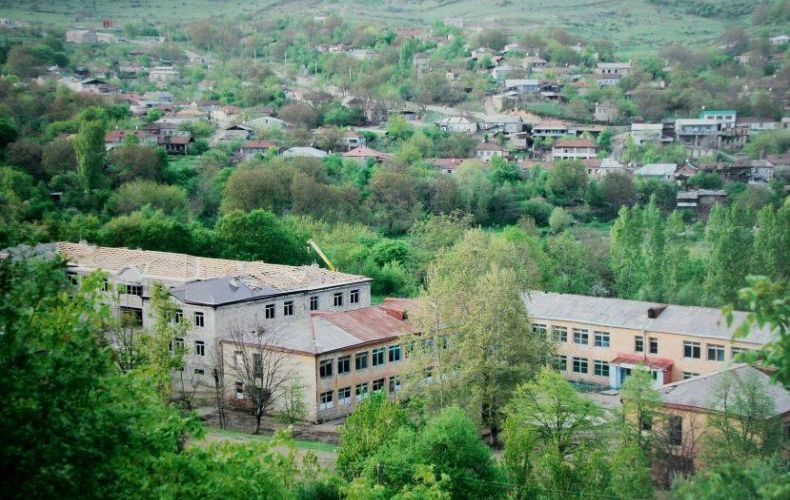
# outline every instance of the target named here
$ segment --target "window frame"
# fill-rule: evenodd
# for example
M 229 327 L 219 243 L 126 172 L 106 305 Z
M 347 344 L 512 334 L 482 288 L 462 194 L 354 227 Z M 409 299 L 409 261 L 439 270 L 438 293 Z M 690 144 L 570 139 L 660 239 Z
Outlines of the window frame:
M 610 366 L 609 362 L 602 360 L 594 360 L 593 364 L 594 366 L 593 374 L 597 376 L 608 377 L 610 376 Z
M 370 392 L 382 391 L 386 384 L 386 378 L 379 378 L 381 379 L 377 379 L 372 382 L 371 387 L 372 391 Z
M 400 344 L 396 344 L 388 347 L 387 351 L 388 353 L 388 362 L 392 363 L 401 361 L 403 356 L 402 353 L 402 349 Z
M 718 344 L 706 344 L 706 360 L 709 361 L 720 362 L 724 362 L 726 358 L 726 349 L 724 345 Z M 712 353 L 715 353 L 714 357 L 710 357 Z
M 575 355 L 572 359 L 572 372 L 576 373 L 589 374 L 589 362 L 588 358 L 577 357 Z M 582 367 L 585 369 L 582 371 Z
M 319 360 L 319 379 L 325 379 L 333 377 L 333 372 L 334 358 L 326 359 Z
M 578 345 L 589 346 L 589 330 L 585 329 L 577 328 L 573 328 L 573 344 Z
M 319 310 L 319 296 L 315 295 L 309 297 L 309 310 L 312 311 Z
M 355 354 L 355 370 L 359 371 L 360 370 L 368 369 L 370 365 L 369 362 L 369 351 L 365 351 L 356 353 Z
M 276 311 L 275 304 L 266 304 L 264 307 L 264 311 L 265 319 L 275 319 L 276 315 Z
M 659 349 L 658 338 L 656 337 L 648 337 L 648 353 L 651 354 L 659 354 Z
M 351 372 L 351 355 L 344 355 L 346 356 L 341 356 L 337 358 L 337 374 L 340 375 L 346 374 Z
M 331 390 L 320 393 L 319 398 L 319 410 L 328 410 L 334 408 L 334 391 Z
M 195 346 L 195 354 L 198 356 L 205 356 L 205 342 L 201 340 L 195 340 L 194 344 Z
M 347 405 L 351 405 L 353 401 L 352 387 L 348 386 L 338 389 L 338 403 L 345 406 Z
M 609 332 L 601 331 L 594 331 L 594 346 L 601 348 L 611 348 L 611 335 Z
M 366 398 L 369 394 L 369 387 L 367 381 L 362 383 L 356 384 L 355 389 L 356 402 L 359 402 Z
M 342 307 L 343 305 L 343 292 L 335 292 L 333 295 L 333 307 Z
M 354 289 L 349 292 L 349 303 L 352 304 L 359 304 L 360 302 L 360 290 L 358 289 Z
M 692 341 L 683 341 L 683 358 L 688 359 L 701 359 L 701 343 Z
M 552 368 L 557 371 L 567 372 L 567 355 L 555 354 L 552 359 Z
M 399 375 L 389 376 L 388 382 L 389 384 L 388 386 L 389 392 L 393 394 L 397 394 L 401 389 L 401 384 Z
M 551 326 L 552 338 L 554 342 L 561 343 L 568 343 L 568 331 L 567 327 L 561 326 Z
M 639 335 L 634 337 L 634 352 L 643 353 L 644 353 L 644 340 L 645 340 L 643 335 Z
M 546 335 L 548 330 L 546 324 L 544 323 L 533 323 L 531 329 L 532 333 L 542 335 Z
M 294 302 L 295 301 L 291 300 L 289 301 L 285 301 L 283 304 L 283 316 L 285 317 L 294 315 Z
M 205 316 L 203 312 L 201 311 L 194 311 L 194 315 L 193 315 L 195 327 L 201 328 L 205 327 Z
M 384 347 L 376 348 L 371 350 L 371 366 L 375 367 L 380 366 L 385 364 L 385 353 L 386 351 Z

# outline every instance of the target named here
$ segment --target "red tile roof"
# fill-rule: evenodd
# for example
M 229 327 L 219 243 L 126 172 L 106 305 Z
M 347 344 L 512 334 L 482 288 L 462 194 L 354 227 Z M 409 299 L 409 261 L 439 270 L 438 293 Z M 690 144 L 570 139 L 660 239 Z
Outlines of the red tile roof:
M 389 158 L 389 154 L 380 152 L 368 147 L 364 146 L 360 146 L 356 148 L 343 154 L 344 157 L 369 158 L 384 159 Z
M 610 364 L 620 364 L 622 363 L 639 365 L 640 364 L 644 365 L 652 369 L 659 369 L 664 371 L 669 369 L 673 366 L 674 362 L 670 359 L 638 355 L 634 354 L 620 353 L 615 359 L 610 362 Z

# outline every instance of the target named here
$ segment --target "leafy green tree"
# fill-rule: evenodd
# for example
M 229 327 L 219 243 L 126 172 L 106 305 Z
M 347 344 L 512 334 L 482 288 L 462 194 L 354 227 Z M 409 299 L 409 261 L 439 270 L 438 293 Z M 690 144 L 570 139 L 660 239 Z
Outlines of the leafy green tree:
M 112 325 L 109 308 L 101 303 L 102 276 L 95 274 L 85 278 L 76 286 L 70 284 L 65 275 L 63 263 L 56 261 L 0 259 L 0 344 L 0 366 L 9 377 L 4 386 L 5 403 L 0 411 L 1 446 L 0 464 L 7 473 L 25 481 L 4 481 L 0 489 L 5 498 L 42 497 L 80 497 L 95 498 L 136 495 L 143 485 L 150 482 L 141 478 L 139 470 L 154 470 L 162 461 L 174 458 L 181 450 L 189 433 L 199 433 L 199 423 L 182 417 L 174 409 L 163 402 L 147 375 L 138 371 L 120 373 L 114 365 L 112 352 L 105 337 Z M 155 478 L 155 473 L 145 476 Z
M 656 203 L 656 196 L 651 196 L 650 202 L 643 210 L 645 237 L 643 242 L 644 276 L 644 282 L 639 294 L 646 300 L 662 302 L 665 298 L 666 289 L 674 284 L 666 282 L 666 269 L 668 265 L 666 249 L 665 220 Z
M 299 265 L 310 261 L 307 251 L 307 235 L 293 223 L 287 223 L 279 219 L 273 213 L 263 210 L 254 210 L 248 213 L 235 211 L 222 216 L 217 223 L 215 230 L 218 247 L 222 256 L 226 258 L 248 260 L 262 260 L 271 263 Z
M 561 207 L 555 207 L 552 211 L 549 220 L 549 226 L 554 233 L 560 233 L 570 226 L 572 224 L 573 220 L 570 214 L 566 210 Z
M 621 390 L 621 398 L 623 405 L 624 437 L 626 442 L 636 444 L 645 454 L 651 450 L 651 434 L 644 432 L 650 430 L 657 416 L 661 403 L 661 395 L 653 388 L 653 379 L 651 373 L 642 367 L 631 371 L 631 376 L 626 378 Z
M 600 182 L 599 187 L 601 202 L 601 207 L 606 214 L 612 217 L 616 215 L 622 206 L 630 208 L 636 201 L 636 189 L 632 177 L 628 174 L 624 172 L 611 172 L 604 176 Z
M 716 207 L 711 212 L 706 231 L 706 240 L 710 246 L 708 258 L 706 265 L 705 288 L 705 303 L 715 305 L 735 300 L 737 296 L 737 292 L 745 283 L 745 279 L 749 271 L 750 262 L 754 243 L 753 227 L 754 219 L 753 213 L 739 202 L 728 209 Z
M 762 460 L 755 459 L 744 462 L 731 462 L 715 465 L 700 471 L 687 479 L 680 479 L 673 484 L 672 493 L 675 498 L 686 500 L 710 500 L 726 498 L 750 498 L 773 499 L 778 500 L 790 494 L 790 473 L 785 462 L 777 457 Z
M 346 479 L 353 479 L 361 474 L 368 460 L 378 452 L 399 429 L 409 425 L 408 415 L 397 403 L 389 401 L 383 392 L 374 392 L 356 408 L 354 412 L 348 417 L 340 430 L 341 445 L 338 452 L 337 465 L 338 473 Z
M 79 133 L 74 142 L 78 165 L 78 173 L 80 178 L 88 189 L 96 188 L 101 186 L 103 182 L 103 177 L 105 157 L 105 147 L 104 143 L 105 127 L 103 122 L 99 120 L 93 120 L 91 121 L 83 121 L 80 125 Z
M 587 170 L 583 163 L 572 160 L 559 160 L 549 171 L 546 183 L 546 188 L 551 198 L 559 203 L 567 205 L 572 203 L 577 200 L 581 199 L 587 186 Z
M 633 209 L 622 207 L 611 231 L 611 257 L 610 264 L 614 277 L 614 287 L 619 297 L 631 298 L 642 285 L 643 281 L 643 262 L 641 252 L 643 237 L 643 218 L 641 209 L 637 207 Z
M 194 253 L 194 249 L 191 229 L 189 225 L 178 219 L 167 215 L 160 210 L 146 209 L 110 219 L 98 232 L 99 243 L 106 246 L 137 248 L 152 250 L 187 253 Z
M 752 259 L 751 270 L 754 275 L 764 275 L 776 281 L 790 279 L 790 205 L 784 205 L 775 212 L 772 206 L 765 206 L 758 214 L 754 238 L 754 249 L 752 253 Z
M 507 239 L 492 238 L 477 230 L 471 230 L 451 250 L 441 252 L 428 273 L 426 289 L 422 297 L 422 306 L 412 319 L 421 335 L 416 338 L 410 353 L 404 390 L 423 397 L 432 409 L 456 403 L 466 410 L 468 415 L 489 430 L 491 440 L 496 443 L 504 406 L 517 385 L 533 377 L 544 362 L 547 350 L 546 339 L 531 333 L 522 297 L 524 290 L 538 279 L 534 263 L 528 262 L 528 253 Z
M 188 197 L 186 192 L 182 187 L 159 184 L 153 181 L 140 179 L 123 184 L 113 194 L 108 201 L 108 205 L 115 214 L 127 214 L 148 206 L 152 208 L 161 210 L 168 215 L 185 215 L 188 207 Z
M 158 181 L 162 180 L 167 161 L 167 155 L 163 149 L 155 148 L 140 144 L 124 144 L 119 147 L 114 149 L 110 154 L 110 158 L 113 168 L 113 172 L 117 178 L 121 183 L 139 179 Z

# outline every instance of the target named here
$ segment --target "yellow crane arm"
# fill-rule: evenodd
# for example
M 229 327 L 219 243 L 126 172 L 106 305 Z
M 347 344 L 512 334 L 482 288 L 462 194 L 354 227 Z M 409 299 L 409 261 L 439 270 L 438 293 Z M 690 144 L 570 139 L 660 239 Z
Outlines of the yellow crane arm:
M 310 239 L 307 242 L 312 248 L 320 257 L 327 266 L 333 272 L 337 270 L 336 268 L 323 252 L 318 245 L 314 240 Z

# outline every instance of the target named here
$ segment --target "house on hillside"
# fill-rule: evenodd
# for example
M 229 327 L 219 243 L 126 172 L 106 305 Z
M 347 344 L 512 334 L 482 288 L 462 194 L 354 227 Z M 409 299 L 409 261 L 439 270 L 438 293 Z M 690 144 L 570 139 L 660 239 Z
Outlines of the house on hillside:
M 511 66 L 506 64 L 494 67 L 491 71 L 491 75 L 496 82 L 501 83 L 505 81 L 515 69 Z
M 748 117 L 737 118 L 736 126 L 747 130 L 750 135 L 756 133 L 767 131 L 776 130 L 781 128 L 781 123 L 771 118 Z
M 351 129 L 349 129 L 344 132 L 343 137 L 344 145 L 347 150 L 351 150 L 358 147 L 366 145 L 366 137 Z
M 149 69 L 148 76 L 149 81 L 156 84 L 161 85 L 169 84 L 180 78 L 180 72 L 172 66 L 157 66 Z
M 477 131 L 477 123 L 464 116 L 448 116 L 436 122 L 436 125 L 442 130 L 447 132 L 473 134 Z
M 663 123 L 631 123 L 631 130 L 630 134 L 634 144 L 638 146 L 646 142 L 653 142 L 657 143 L 662 141 L 663 133 Z
M 366 164 L 370 160 L 380 163 L 390 158 L 391 154 L 380 152 L 365 146 L 360 146 L 342 154 L 343 158 L 355 159 Z
M 521 117 L 514 115 L 485 115 L 483 122 L 483 129 L 485 132 L 495 134 L 501 132 L 507 134 L 511 134 L 521 132 L 523 129 L 523 123 Z
M 513 91 L 519 94 L 537 94 L 541 91 L 540 80 L 534 79 L 505 79 L 505 89 L 508 91 Z
M 698 189 L 678 192 L 676 199 L 676 205 L 678 209 L 688 209 L 693 211 L 699 216 L 706 218 L 715 203 L 722 203 L 726 200 L 727 194 L 725 190 L 714 190 Z
M 71 30 L 67 31 L 65 35 L 65 39 L 66 43 L 79 44 L 93 44 L 98 42 L 97 36 L 95 31 L 79 29 L 77 30 Z
M 552 158 L 555 160 L 583 160 L 597 157 L 598 148 L 597 144 L 592 141 L 584 139 L 576 139 L 574 140 L 562 140 L 558 141 L 553 145 L 552 152 Z
M 542 72 L 548 67 L 548 62 L 544 59 L 540 57 L 536 56 L 526 56 L 523 63 L 525 68 L 529 72 Z
M 177 155 L 187 155 L 191 146 L 194 142 L 194 139 L 191 134 L 185 134 L 183 135 L 173 135 L 159 136 L 157 139 L 157 145 L 164 148 L 168 154 Z
M 780 35 L 769 38 L 769 43 L 774 46 L 779 46 L 790 43 L 790 36 L 786 35 L 782 34 L 784 35 Z
M 441 172 L 449 174 L 454 173 L 463 162 L 468 161 L 468 159 L 464 158 L 436 158 L 434 159 L 427 160 L 430 164 L 436 167 Z
M 737 122 L 737 112 L 734 110 L 704 110 L 700 112 L 699 119 L 710 122 L 721 124 L 721 130 L 735 127 Z
M 487 142 L 479 144 L 475 147 L 475 154 L 478 159 L 485 162 L 490 162 L 495 157 L 507 158 L 509 154 L 506 149 L 497 143 Z
M 263 155 L 272 150 L 277 151 L 277 146 L 273 142 L 264 140 L 253 140 L 245 143 L 239 148 L 239 155 L 245 158 L 256 155 Z
M 677 169 L 677 164 L 671 163 L 653 163 L 651 164 L 647 164 L 638 169 L 633 172 L 633 175 L 641 178 L 650 179 L 655 179 L 665 181 L 671 181 Z
M 620 109 L 613 101 L 606 101 L 604 102 L 595 104 L 593 119 L 598 122 L 611 123 L 617 120 L 620 115 Z
M 328 153 L 322 150 L 316 148 L 310 147 L 300 147 L 296 146 L 288 149 L 281 154 L 282 158 L 298 157 L 315 158 L 320 159 L 328 156 Z

